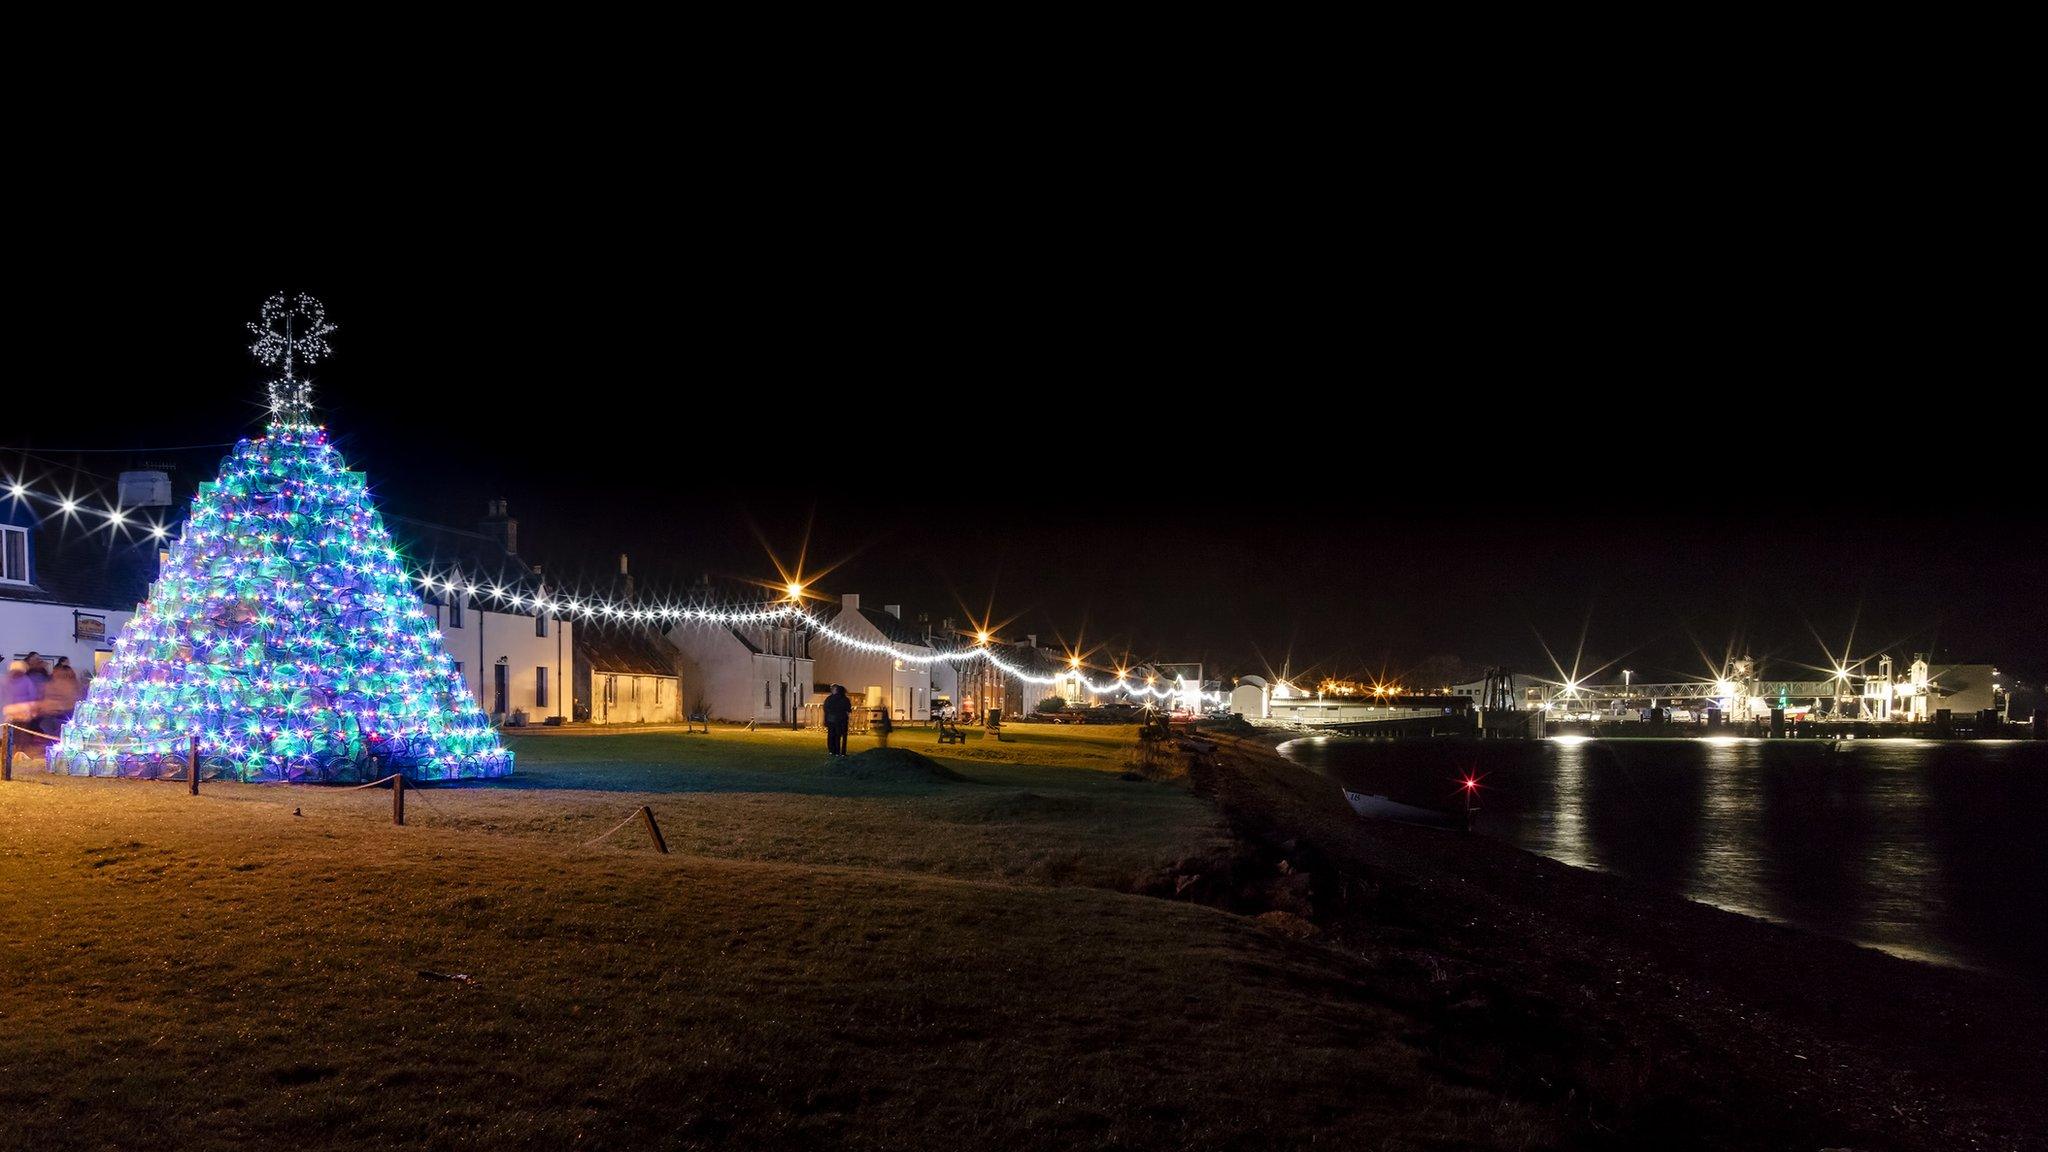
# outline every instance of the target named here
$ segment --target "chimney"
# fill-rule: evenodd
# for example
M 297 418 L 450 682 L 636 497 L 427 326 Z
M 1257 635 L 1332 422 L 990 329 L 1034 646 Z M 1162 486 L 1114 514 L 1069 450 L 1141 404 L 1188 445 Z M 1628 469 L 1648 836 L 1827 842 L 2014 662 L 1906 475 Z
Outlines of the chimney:
M 117 486 L 119 505 L 122 509 L 168 506 L 172 503 L 170 478 L 166 471 L 147 470 L 143 471 L 122 471 L 118 477 Z
M 902 617 L 902 610 L 900 605 L 885 605 L 885 611 L 900 620 Z
M 629 570 L 629 555 L 622 552 L 619 556 L 619 573 L 623 581 L 623 593 L 625 601 L 630 604 L 635 600 L 634 580 Z
M 857 612 L 860 608 L 860 594 L 842 594 L 842 609 L 849 612 Z
M 1027 645 L 1033 649 L 1037 649 L 1037 638 L 1036 634 L 1027 634 Z
M 499 542 L 508 555 L 517 555 L 517 520 L 509 516 L 506 500 L 501 497 L 490 500 L 487 504 L 487 515 L 478 526 L 481 534 Z

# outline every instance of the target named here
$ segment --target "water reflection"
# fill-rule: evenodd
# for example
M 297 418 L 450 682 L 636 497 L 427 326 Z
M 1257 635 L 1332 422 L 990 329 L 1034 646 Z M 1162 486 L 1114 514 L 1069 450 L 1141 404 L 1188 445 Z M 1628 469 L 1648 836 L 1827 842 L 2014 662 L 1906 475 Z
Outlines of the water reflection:
M 1643 879 L 1672 891 L 1689 892 L 1699 862 L 1704 799 L 1703 748 L 1688 741 L 1659 746 L 1655 758 L 1641 755 L 1644 746 L 1610 742 L 1591 743 L 1576 750 L 1587 756 L 1586 787 L 1578 802 L 1588 811 L 1585 818 L 1597 858 L 1606 869 Z
M 1353 788 L 1410 803 L 1454 806 L 1457 780 L 1468 770 L 1484 777 L 1480 830 L 1574 865 L 1611 870 L 1707 903 L 1799 925 L 1905 955 L 2048 979 L 2048 929 L 2036 911 L 2048 886 L 2048 854 L 2033 827 L 2048 804 L 2048 744 L 1858 741 L 1832 754 L 1817 743 L 1725 740 L 1404 743 L 1337 740 L 1291 744 L 1287 754 Z

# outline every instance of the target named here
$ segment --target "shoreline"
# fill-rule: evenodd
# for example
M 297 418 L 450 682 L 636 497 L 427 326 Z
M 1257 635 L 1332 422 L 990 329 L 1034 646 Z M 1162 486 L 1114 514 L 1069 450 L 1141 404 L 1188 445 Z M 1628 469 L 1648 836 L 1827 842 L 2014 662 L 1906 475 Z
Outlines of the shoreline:
M 1902 960 L 1986 976 L 2024 982 L 2024 978 L 1992 967 L 1966 962 L 1950 956 L 1899 945 L 1888 945 L 1820 931 L 1748 906 L 1721 903 L 1687 894 L 1655 889 L 1666 896 L 1766 924 L 1794 929 L 1819 939 L 1845 943 Z M 1561 859 L 1498 837 L 1487 836 L 1491 840 L 1586 873 L 1619 877 L 1632 883 L 1643 883 L 1618 872 L 1592 864 Z M 1597 743 L 1612 739 L 1629 744 L 1707 739 L 1716 742 L 1767 743 L 1763 737 L 1705 737 L 1683 736 L 1643 737 L 1625 736 L 1617 737 L 1596 736 L 1579 739 Z M 1290 745 L 1338 734 L 1309 734 L 1269 743 L 1270 750 L 1314 774 L 1314 769 L 1295 760 L 1286 750 Z M 1983 744 L 2025 742 L 2016 740 L 1972 739 L 1933 740 L 1909 737 L 1887 737 L 1882 739 L 1927 743 Z M 1342 789 L 1342 783 L 1331 779 L 1332 786 Z M 1475 829 L 1475 835 L 1488 835 Z M 1359 739 L 1340 735 L 1340 739 Z M 1875 738 L 1859 742 L 1876 742 Z
M 1359 819 L 1335 783 L 1295 763 L 1279 750 L 1296 732 L 1217 735 L 1217 751 L 1196 757 L 1194 780 L 1264 867 L 1309 879 L 1287 910 L 1313 924 L 1314 938 L 1363 962 L 1374 991 L 1440 1024 L 1429 1040 L 1460 1073 L 1562 1107 L 1572 1136 L 1591 1145 L 1683 1147 L 2034 1147 L 2048 1134 L 2048 1109 L 2036 1090 L 2048 1077 L 2048 998 L 2041 989 L 1972 969 L 1916 961 L 1658 890 L 1612 873 L 1577 868 L 1489 837 Z

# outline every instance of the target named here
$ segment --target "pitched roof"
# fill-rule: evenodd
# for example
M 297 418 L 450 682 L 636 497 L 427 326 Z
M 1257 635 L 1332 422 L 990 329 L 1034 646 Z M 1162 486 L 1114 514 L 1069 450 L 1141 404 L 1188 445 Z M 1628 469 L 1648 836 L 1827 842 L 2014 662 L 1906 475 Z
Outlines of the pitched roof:
M 1068 667 L 1066 659 L 1062 654 L 1021 642 L 998 646 L 993 649 L 1006 661 L 1033 675 L 1050 676 L 1066 671 Z
M 0 500 L 0 523 L 29 530 L 29 572 L 34 584 L 0 584 L 0 601 L 22 601 L 128 613 L 148 595 L 164 542 L 135 527 L 108 527 L 62 515 L 39 516 L 32 503 L 17 500 Z M 67 488 L 83 507 L 107 504 L 98 489 Z M 165 508 L 174 517 L 182 517 L 182 507 Z M 73 481 L 83 483 L 87 474 L 73 474 Z M 165 523 L 176 534 L 176 518 Z
M 444 574 L 452 568 L 459 568 L 465 579 L 511 587 L 538 583 L 540 575 L 517 554 L 507 552 L 500 541 L 480 533 L 386 514 L 384 521 L 401 551 L 411 563 L 430 572 Z
M 924 634 L 887 611 L 863 606 L 858 611 L 861 616 L 887 639 L 893 642 L 926 647 L 931 647 Z M 813 618 L 828 624 L 837 619 L 842 610 L 842 605 L 826 604 L 811 610 Z
M 39 519 L 28 510 L 19 506 L 0 511 L 0 522 L 29 529 L 31 585 L 0 585 L 0 599 L 69 605 L 111 611 L 133 611 L 147 596 L 149 585 L 156 579 L 161 544 L 144 533 L 112 534 L 58 517 Z
M 678 653 L 673 646 L 638 627 L 579 622 L 574 628 L 573 643 L 576 659 L 598 672 L 640 675 L 676 676 Z

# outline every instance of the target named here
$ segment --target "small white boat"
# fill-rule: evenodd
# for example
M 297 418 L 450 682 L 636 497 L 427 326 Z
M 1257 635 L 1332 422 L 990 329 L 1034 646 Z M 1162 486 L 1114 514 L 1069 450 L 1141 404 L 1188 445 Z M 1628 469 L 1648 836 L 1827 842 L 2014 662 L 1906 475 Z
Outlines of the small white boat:
M 1345 798 L 1355 812 L 1362 817 L 1388 820 L 1441 828 L 1459 828 L 1463 826 L 1463 818 L 1434 809 L 1399 803 L 1380 795 L 1369 795 L 1343 790 Z

